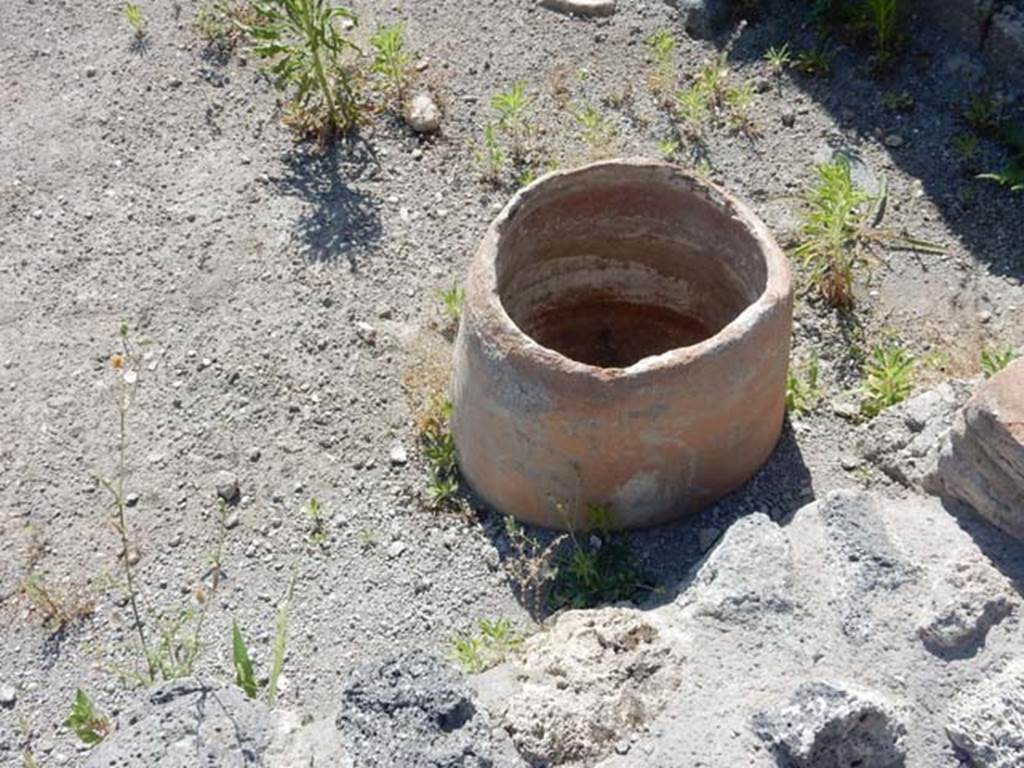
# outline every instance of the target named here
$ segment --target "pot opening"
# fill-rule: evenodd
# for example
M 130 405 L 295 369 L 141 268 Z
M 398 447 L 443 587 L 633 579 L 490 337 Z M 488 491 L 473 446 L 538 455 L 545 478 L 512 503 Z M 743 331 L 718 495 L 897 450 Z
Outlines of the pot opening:
M 624 368 L 651 356 L 699 343 L 717 334 L 763 293 L 767 278 L 767 266 L 750 231 L 710 193 L 685 176 L 638 167 L 553 178 L 525 194 L 500 233 L 497 258 L 498 293 L 506 312 L 516 325 L 536 342 L 578 362 L 605 368 Z

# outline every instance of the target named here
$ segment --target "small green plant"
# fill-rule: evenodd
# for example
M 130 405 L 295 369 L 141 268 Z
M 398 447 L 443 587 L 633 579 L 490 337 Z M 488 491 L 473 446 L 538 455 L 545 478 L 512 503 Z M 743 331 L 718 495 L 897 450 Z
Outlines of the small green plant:
M 833 161 L 815 166 L 816 183 L 806 194 L 802 229 L 802 241 L 794 250 L 794 254 L 809 270 L 809 285 L 818 291 L 832 307 L 850 307 L 853 302 L 853 288 L 856 271 L 868 264 L 861 237 L 868 215 L 866 208 L 872 197 L 853 184 L 848 159 L 840 156 Z
M 224 54 L 232 52 L 244 36 L 243 28 L 258 21 L 256 13 L 247 0 L 207 0 L 196 10 L 195 29 L 208 43 Z
M 276 704 L 281 673 L 282 673 L 286 648 L 288 617 L 294 589 L 294 578 L 290 580 L 285 597 L 279 606 L 276 621 L 272 660 L 266 688 L 266 701 L 271 708 Z M 260 685 L 256 678 L 252 662 L 243 636 L 236 621 L 232 621 L 232 660 L 236 675 L 235 682 L 251 700 L 259 696 Z
M 479 621 L 479 634 L 465 633 L 456 634 L 452 641 L 453 647 L 453 658 L 468 674 L 478 674 L 502 662 L 508 654 L 521 646 L 523 639 L 515 630 L 510 620 L 506 618 L 500 618 L 494 621 L 483 619 Z
M 951 146 L 963 162 L 970 162 L 977 158 L 979 147 L 979 140 L 977 136 L 972 133 L 956 134 L 951 138 Z
M 658 149 L 660 153 L 665 160 L 672 160 L 680 149 L 680 145 L 679 141 L 673 138 L 666 138 L 658 141 Z
M 258 693 L 258 686 L 249 654 L 243 637 L 236 621 L 232 621 L 232 657 L 236 675 L 235 682 L 245 693 L 248 698 L 255 699 Z
M 1024 192 L 1024 127 L 1016 123 L 1007 121 L 1003 125 L 1000 133 L 1000 137 L 1007 151 L 1008 159 L 1006 167 L 999 171 L 979 174 L 978 178 L 993 181 L 1015 192 Z
M 615 133 L 613 126 L 607 122 L 594 106 L 588 105 L 580 109 L 571 112 L 580 129 L 580 135 L 584 142 L 590 146 L 592 152 L 596 155 L 605 154 L 614 137 Z
M 700 137 L 708 120 L 723 121 L 734 129 L 738 129 L 749 135 L 756 133 L 756 128 L 746 113 L 753 99 L 753 87 L 747 82 L 734 82 L 733 72 L 728 64 L 728 58 L 745 25 L 741 23 L 721 52 L 716 56 L 704 62 L 689 85 L 676 93 L 676 114 L 689 134 Z
M 532 126 L 528 117 L 528 111 L 531 101 L 527 94 L 525 81 L 520 80 L 516 82 L 506 90 L 492 95 L 491 106 L 498 114 L 497 126 L 510 140 L 512 156 L 518 158 L 524 156 L 526 152 L 526 144 L 532 131 Z
M 884 93 L 881 98 L 883 106 L 888 110 L 892 112 L 909 112 L 913 110 L 915 105 L 915 101 L 913 95 L 907 90 L 899 91 L 888 91 Z
M 392 25 L 380 27 L 370 38 L 370 43 L 374 50 L 374 57 L 372 68 L 374 72 L 384 77 L 389 87 L 395 94 L 400 102 L 404 99 L 407 87 L 409 66 L 409 57 L 404 48 L 403 27 L 400 22 Z
M 35 610 L 39 613 L 44 628 L 54 636 L 60 635 L 67 628 L 92 615 L 95 608 L 93 601 L 87 598 L 82 591 L 71 591 L 59 589 L 46 582 L 40 575 L 33 573 L 23 583 L 22 590 Z
M 981 353 L 981 367 L 985 378 L 990 378 L 1008 366 L 1017 356 L 1015 350 L 1010 346 L 1000 349 L 996 349 L 984 348 Z
M 828 77 L 831 73 L 832 63 L 835 56 L 835 50 L 824 40 L 815 47 L 798 52 L 792 64 L 793 68 L 802 73 L 812 77 Z
M 883 61 L 892 58 L 900 44 L 902 39 L 902 25 L 904 14 L 904 0 L 866 0 L 865 7 L 868 23 L 873 32 L 874 38 L 874 46 L 876 53 Z
M 822 392 L 818 382 L 819 366 L 817 357 L 812 357 L 806 364 L 795 367 L 791 365 L 787 375 L 785 402 L 787 410 L 795 416 L 802 416 L 814 410 L 821 400 Z
M 336 133 L 344 134 L 353 129 L 361 117 L 361 97 L 355 67 L 345 60 L 346 53 L 360 53 L 359 47 L 339 30 L 339 24 L 346 23 L 354 26 L 358 20 L 354 12 L 345 7 L 332 5 L 328 0 L 251 0 L 260 21 L 244 29 L 256 42 L 252 53 L 271 62 L 269 69 L 280 89 L 294 88 L 286 122 L 302 133 L 316 133 L 322 143 Z
M 85 744 L 91 747 L 101 742 L 110 733 L 110 724 L 108 718 L 97 710 L 93 703 L 85 692 L 79 688 L 76 692 L 70 715 L 64 720 L 64 725 L 73 731 L 78 738 Z
M 772 74 L 777 77 L 781 75 L 784 70 L 792 64 L 793 60 L 789 43 L 787 42 L 780 47 L 772 46 L 765 51 L 763 58 L 767 63 Z
M 427 422 L 421 432 L 421 442 L 423 454 L 431 467 L 431 479 L 428 484 L 427 491 L 431 506 L 436 509 L 442 508 L 454 501 L 460 488 L 456 447 L 450 428 L 452 409 L 450 401 L 444 400 L 436 407 L 436 412 Z
M 488 123 L 484 126 L 482 145 L 478 153 L 478 160 L 482 166 L 484 178 L 494 184 L 499 183 L 505 160 L 504 153 L 497 136 L 496 126 L 492 123 Z
M 587 518 L 593 532 L 588 546 L 584 546 L 574 532 L 569 533 L 572 545 L 568 553 L 563 556 L 552 592 L 552 602 L 556 608 L 591 608 L 599 605 L 633 599 L 641 589 L 648 589 L 652 586 L 640 573 L 634 552 L 626 535 L 612 531 L 615 516 L 609 507 L 601 505 L 587 505 Z
M 962 110 L 962 117 L 975 133 L 982 135 L 995 135 L 999 130 L 1002 118 L 1002 106 L 1000 102 L 987 94 L 980 94 L 972 97 L 967 106 Z
M 893 341 L 873 347 L 864 365 L 864 379 L 861 408 L 862 414 L 867 418 L 873 418 L 884 410 L 905 400 L 912 391 L 912 382 L 916 361 L 902 346 Z
M 668 29 L 658 29 L 646 42 L 653 55 L 655 62 L 655 70 L 649 80 L 652 91 L 664 98 L 673 89 L 676 80 L 675 63 L 675 55 L 676 39 Z
M 319 501 L 316 497 L 312 497 L 302 506 L 302 511 L 309 520 L 311 527 L 309 534 L 309 539 L 312 544 L 321 549 L 325 547 L 327 543 L 327 535 L 326 530 L 325 517 Z
M 457 285 L 453 285 L 448 289 L 438 293 L 442 303 L 443 312 L 452 325 L 458 325 L 462 314 L 465 297 L 465 290 L 461 287 Z
M 137 4 L 130 2 L 126 2 L 122 8 L 122 16 L 134 32 L 136 38 L 140 40 L 146 35 L 146 21 L 140 8 Z

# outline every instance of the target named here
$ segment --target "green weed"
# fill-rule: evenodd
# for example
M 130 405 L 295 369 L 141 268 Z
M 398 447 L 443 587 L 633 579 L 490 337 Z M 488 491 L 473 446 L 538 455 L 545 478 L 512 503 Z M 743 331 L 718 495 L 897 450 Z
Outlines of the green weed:
M 327 0 L 251 0 L 260 21 L 244 29 L 255 40 L 254 55 L 270 61 L 269 71 L 275 78 L 279 88 L 294 90 L 286 122 L 302 134 L 316 133 L 322 143 L 336 133 L 344 134 L 352 130 L 359 121 L 362 107 L 357 72 L 345 59 L 347 52 L 360 53 L 358 46 L 338 30 L 341 23 L 356 25 L 357 15 L 346 7 L 334 6 Z
M 951 142 L 951 146 L 963 162 L 971 162 L 977 157 L 979 149 L 979 140 L 977 136 L 971 133 L 953 135 Z
M 372 71 L 383 76 L 389 87 L 395 94 L 401 103 L 404 98 L 408 82 L 409 62 L 409 57 L 404 48 L 403 26 L 400 22 L 389 26 L 382 26 L 370 37 L 370 43 L 374 50 L 374 58 L 372 66 Z
M 439 509 L 453 503 L 460 489 L 456 446 L 450 428 L 452 409 L 450 401 L 445 400 L 438 405 L 436 414 L 425 424 L 420 436 L 422 451 L 431 469 L 431 478 L 427 488 L 427 492 L 432 508 Z
M 255 699 L 258 693 L 258 686 L 249 654 L 243 637 L 236 621 L 232 621 L 232 657 L 236 675 L 235 682 L 245 693 L 248 698 Z
M 980 174 L 978 178 L 993 181 L 1015 192 L 1024 192 L 1024 127 L 1008 121 L 1003 124 L 1000 134 L 1000 138 L 1006 149 L 1008 157 L 1007 165 L 999 171 Z
M 572 545 L 568 553 L 562 558 L 552 590 L 552 602 L 555 608 L 586 608 L 633 599 L 639 591 L 652 587 L 640 570 L 627 535 L 613 531 L 614 515 L 610 507 L 599 505 L 587 505 L 587 516 L 597 541 L 585 547 L 574 533 L 569 533 Z
M 498 92 L 492 96 L 491 103 L 492 108 L 498 113 L 497 127 L 510 139 L 512 157 L 519 158 L 525 155 L 527 142 L 533 130 L 528 114 L 531 100 L 526 91 L 526 82 L 521 80 L 516 82 L 505 91 Z
M 793 63 L 789 42 L 787 42 L 780 47 L 772 46 L 765 51 L 763 58 L 767 62 L 772 73 L 776 77 L 780 76 L 785 69 Z
M 680 145 L 679 141 L 673 138 L 666 138 L 658 141 L 658 149 L 660 153 L 665 160 L 672 160 L 680 149 Z
M 311 497 L 306 504 L 303 505 L 302 511 L 309 520 L 311 527 L 309 534 L 309 539 L 312 544 L 321 549 L 325 547 L 327 543 L 327 537 L 325 517 L 320 503 L 316 497 Z
M 523 639 L 515 630 L 510 620 L 506 618 L 500 618 L 494 621 L 483 619 L 479 621 L 479 634 L 459 633 L 452 639 L 454 660 L 469 674 L 478 674 L 502 662 L 507 655 L 522 645 Z
M 821 42 L 816 47 L 798 52 L 792 64 L 793 68 L 802 73 L 814 77 L 828 77 L 831 73 L 832 63 L 835 57 L 835 50 L 826 42 Z
M 123 5 L 121 13 L 124 20 L 132 29 L 137 39 L 142 39 L 146 34 L 146 22 L 140 7 L 136 4 L 131 2 L 127 2 Z
M 862 241 L 869 213 L 866 206 L 873 198 L 852 183 L 849 162 L 842 156 L 833 161 L 815 166 L 816 183 L 805 195 L 805 207 L 801 229 L 802 241 L 792 252 L 809 270 L 809 284 L 833 307 L 850 307 L 853 303 L 853 288 L 856 272 L 869 264 Z
M 984 348 L 981 353 L 981 367 L 985 378 L 990 378 L 1005 368 L 1016 359 L 1017 355 L 1016 351 L 1012 347 L 1008 346 L 1001 349 L 996 349 Z
M 891 112 L 909 112 L 913 110 L 915 105 L 915 100 L 911 93 L 905 89 L 900 91 L 888 91 L 882 94 L 881 100 L 884 107 Z
M 523 603 L 527 605 L 532 616 L 540 619 L 545 613 L 545 606 L 549 588 L 557 577 L 559 569 L 555 559 L 560 547 L 568 537 L 564 534 L 556 537 L 545 546 L 537 538 L 526 533 L 522 525 L 511 516 L 504 517 L 506 535 L 514 555 L 506 559 L 505 567 L 514 584 Z
M 35 610 L 39 613 L 44 628 L 54 636 L 59 635 L 69 627 L 92 615 L 95 609 L 94 602 L 86 596 L 83 590 L 65 590 L 52 586 L 36 573 L 29 575 L 22 585 L 22 590 Z
M 449 289 L 439 292 L 439 296 L 441 300 L 443 312 L 449 321 L 453 326 L 457 326 L 460 320 L 462 314 L 465 297 L 465 290 L 461 287 L 457 285 L 452 285 Z
M 818 382 L 819 368 L 818 360 L 816 356 L 803 365 L 795 366 L 791 365 L 787 375 L 785 395 L 785 402 L 787 410 L 796 416 L 802 416 L 814 410 L 821 400 L 822 392 Z
M 646 42 L 654 57 L 655 63 L 655 70 L 649 79 L 651 90 L 663 98 L 673 90 L 676 81 L 675 58 L 676 39 L 668 29 L 658 29 Z
M 890 59 L 895 53 L 901 42 L 902 36 L 902 24 L 905 13 L 904 0 L 866 0 L 865 6 L 867 21 L 874 34 L 874 47 L 877 55 L 884 60 Z
M 873 418 L 884 410 L 905 400 L 911 393 L 916 361 L 899 343 L 890 342 L 873 347 L 864 365 L 864 383 L 862 389 L 861 412 L 867 418 Z
M 504 152 L 497 137 L 496 126 L 492 123 L 487 123 L 484 128 L 482 146 L 477 156 L 483 170 L 483 177 L 495 185 L 499 183 L 505 160 Z
M 248 0 L 207 0 L 196 10 L 195 27 L 198 32 L 211 46 L 215 46 L 221 53 L 230 53 L 244 37 L 244 27 L 256 23 L 259 19 Z
M 590 104 L 581 109 L 575 110 L 571 113 L 578 124 L 582 140 L 590 146 L 592 153 L 596 156 L 601 156 L 607 154 L 610 145 L 615 135 L 614 127 L 604 119 L 598 111 Z
M 268 677 L 266 692 L 266 701 L 269 707 L 275 706 L 277 700 L 278 688 L 282 671 L 286 648 L 288 617 L 294 589 L 294 577 L 290 582 L 285 596 L 279 606 L 276 621 L 271 668 Z M 249 699 L 257 699 L 260 689 L 246 643 L 236 621 L 232 621 L 232 659 L 235 672 L 235 681 Z
M 64 725 L 73 731 L 78 738 L 85 744 L 91 747 L 101 742 L 109 733 L 111 729 L 108 718 L 97 710 L 93 703 L 84 691 L 79 688 L 76 692 L 70 715 L 64 720 Z
M 977 133 L 981 135 L 995 135 L 999 130 L 1002 120 L 1002 106 L 999 101 L 986 94 L 980 94 L 972 97 L 970 102 L 962 111 L 962 116 L 965 122 Z

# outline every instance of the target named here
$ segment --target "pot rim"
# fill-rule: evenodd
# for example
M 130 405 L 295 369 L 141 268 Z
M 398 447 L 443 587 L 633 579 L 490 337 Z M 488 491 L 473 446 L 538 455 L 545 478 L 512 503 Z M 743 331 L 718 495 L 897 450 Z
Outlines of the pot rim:
M 475 303 L 472 294 L 477 288 L 477 279 L 482 280 L 480 305 L 487 315 L 485 322 L 493 341 L 508 356 L 518 358 L 530 357 L 532 364 L 542 364 L 567 374 L 593 380 L 634 379 L 651 372 L 673 368 L 740 341 L 748 330 L 776 311 L 780 301 L 791 295 L 793 290 L 789 261 L 766 226 L 748 206 L 716 184 L 698 177 L 673 164 L 641 157 L 605 159 L 570 169 L 550 172 L 517 191 L 489 226 L 479 247 L 467 288 L 466 308 L 471 312 Z M 648 356 L 624 368 L 607 368 L 577 361 L 554 349 L 542 345 L 517 325 L 507 312 L 498 290 L 496 265 L 499 242 L 504 230 L 520 207 L 541 187 L 558 178 L 584 175 L 609 166 L 618 166 L 628 170 L 647 169 L 680 179 L 745 228 L 758 244 L 765 260 L 766 272 L 765 286 L 760 295 L 739 314 L 715 334 L 692 345 L 677 347 L 656 355 Z

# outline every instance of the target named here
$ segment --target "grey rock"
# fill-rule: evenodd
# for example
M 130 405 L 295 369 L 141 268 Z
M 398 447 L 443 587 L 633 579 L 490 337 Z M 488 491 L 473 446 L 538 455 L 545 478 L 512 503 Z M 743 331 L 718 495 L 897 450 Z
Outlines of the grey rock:
M 603 17 L 613 15 L 616 9 L 616 0 L 540 0 L 539 6 L 562 13 L 573 14 L 579 16 L 594 16 Z
M 432 95 L 426 91 L 421 91 L 413 96 L 408 102 L 405 113 L 406 122 L 413 130 L 419 133 L 429 133 L 439 131 L 441 119 L 441 112 Z
M 763 513 L 755 513 L 737 521 L 728 529 L 708 556 L 698 565 L 691 582 L 675 603 L 686 613 L 726 623 L 757 623 L 770 621 L 778 614 L 791 614 L 794 607 L 792 593 L 792 562 L 788 540 L 779 526 Z
M 311 766 L 315 768 L 354 768 L 354 762 L 342 745 L 342 741 L 333 721 L 329 719 L 316 720 L 302 726 L 297 716 L 283 720 L 265 754 L 263 763 L 266 768 L 294 768 Z
M 560 615 L 550 628 L 527 639 L 520 652 L 502 669 L 494 670 L 477 683 L 482 698 L 511 737 L 516 749 L 529 765 L 590 765 L 654 719 L 676 692 L 683 672 L 679 645 L 671 630 L 657 624 L 658 618 L 632 608 L 607 608 L 585 611 L 570 611 Z
M 728 21 L 730 16 L 730 9 L 728 0 L 665 0 L 667 4 L 676 8 L 687 32 L 697 38 L 708 39 L 720 32 Z
M 14 686 L 10 684 L 5 683 L 0 685 L 0 706 L 11 708 L 15 705 L 17 698 L 17 692 Z
M 890 599 L 890 594 L 917 580 L 919 570 L 890 536 L 882 515 L 882 503 L 878 497 L 862 491 L 838 491 L 830 494 L 818 504 L 818 512 L 825 524 L 825 534 L 830 544 L 827 557 L 837 577 L 834 588 L 833 602 L 840 614 L 843 632 L 852 639 L 862 641 L 879 629 L 873 607 Z
M 447 663 L 422 651 L 411 651 L 384 661 L 356 669 L 351 675 L 343 691 L 336 723 L 356 768 L 375 768 L 379 766 L 401 766 L 405 768 L 482 768 L 496 764 L 490 745 L 490 726 L 487 714 L 478 707 L 469 690 Z
M 979 768 L 1018 768 L 1024 764 L 1024 657 L 1010 662 L 1001 673 L 960 694 L 950 707 L 946 732 L 951 741 L 970 758 L 970 764 Z
M 762 713 L 754 718 L 754 727 L 759 736 L 769 743 L 781 766 L 788 768 L 896 768 L 904 765 L 905 749 L 902 743 L 906 728 L 895 718 L 891 707 L 875 694 L 857 692 L 844 687 L 822 682 L 801 684 L 787 705 L 774 712 Z
M 269 747 L 278 728 L 279 717 L 261 703 L 248 699 L 239 688 L 218 688 L 193 679 L 182 679 L 149 691 L 142 700 L 119 719 L 117 730 L 89 754 L 85 768 L 154 768 L 231 768 L 261 765 L 260 756 Z
M 215 489 L 218 497 L 226 502 L 231 503 L 235 501 L 239 498 L 240 492 L 238 481 L 234 474 L 226 470 L 221 470 L 215 475 L 214 482 Z
M 908 487 L 920 487 L 928 475 L 935 471 L 943 443 L 951 429 L 958 409 L 970 396 L 970 384 L 966 382 L 945 382 L 933 390 L 926 391 L 888 409 L 859 429 L 857 448 L 862 457 L 876 466 L 892 479 Z
M 935 468 L 924 480 L 923 484 L 927 490 L 967 504 L 988 521 L 1016 538 L 1024 540 L 1024 358 L 1014 362 L 980 386 L 957 416 L 941 451 Z
M 972 553 L 951 563 L 946 571 L 936 582 L 933 588 L 933 604 L 917 631 L 927 647 L 940 654 L 970 654 L 984 641 L 989 629 L 1010 614 L 1015 602 L 1015 593 L 1006 578 L 978 553 Z

